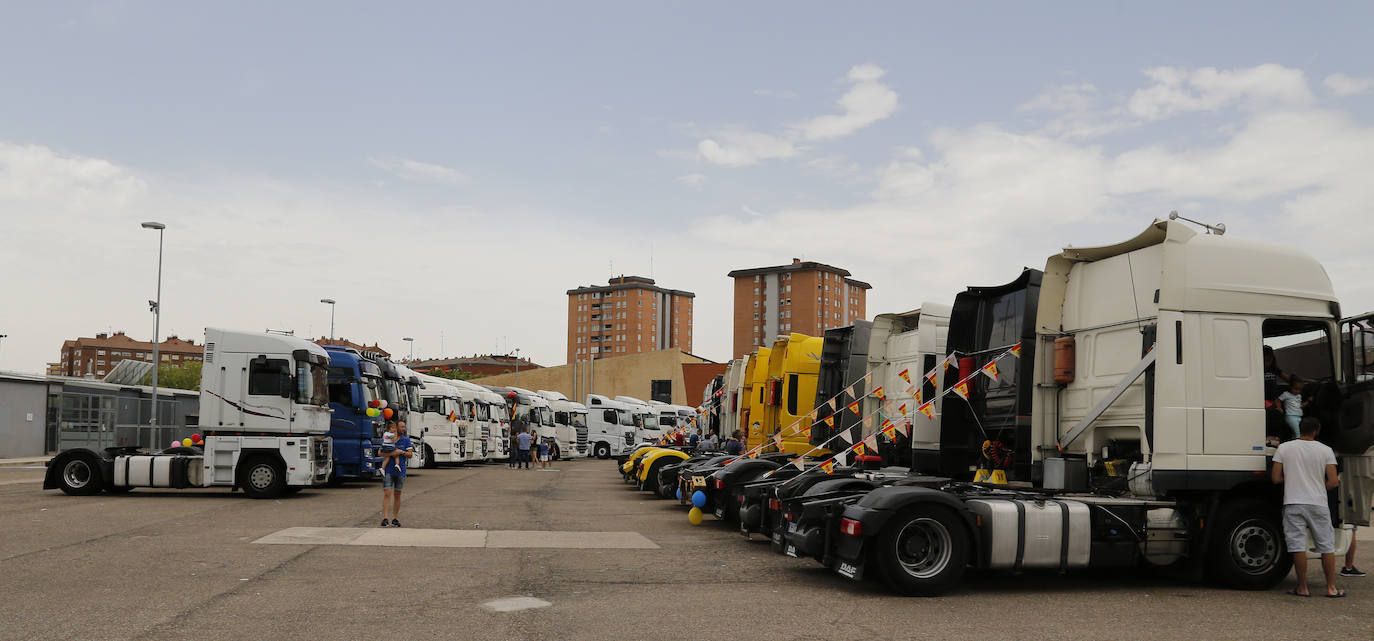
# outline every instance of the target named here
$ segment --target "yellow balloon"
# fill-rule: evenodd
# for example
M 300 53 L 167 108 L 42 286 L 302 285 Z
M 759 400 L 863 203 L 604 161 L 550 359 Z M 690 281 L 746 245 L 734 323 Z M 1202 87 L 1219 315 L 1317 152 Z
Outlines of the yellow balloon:
M 694 506 L 689 512 L 688 517 L 689 522 L 694 525 L 698 525 L 702 523 L 703 519 L 703 513 L 701 509 Z
M 184 438 L 181 443 L 184 446 L 191 446 L 193 441 L 189 438 Z

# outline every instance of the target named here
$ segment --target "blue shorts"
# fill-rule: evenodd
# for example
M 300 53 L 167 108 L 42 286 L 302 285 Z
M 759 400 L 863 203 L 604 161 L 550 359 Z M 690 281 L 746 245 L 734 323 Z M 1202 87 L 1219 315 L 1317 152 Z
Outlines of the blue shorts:
M 396 491 L 402 491 L 405 480 L 405 477 L 391 474 L 384 474 L 382 478 L 382 485 L 383 489 L 392 489 Z

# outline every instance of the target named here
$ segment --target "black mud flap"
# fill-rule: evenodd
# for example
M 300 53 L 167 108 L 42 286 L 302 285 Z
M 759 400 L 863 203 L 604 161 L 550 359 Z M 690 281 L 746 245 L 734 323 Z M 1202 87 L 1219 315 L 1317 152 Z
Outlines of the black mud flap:
M 863 564 L 859 562 L 839 561 L 835 567 L 836 573 L 847 578 L 857 581 L 863 580 Z

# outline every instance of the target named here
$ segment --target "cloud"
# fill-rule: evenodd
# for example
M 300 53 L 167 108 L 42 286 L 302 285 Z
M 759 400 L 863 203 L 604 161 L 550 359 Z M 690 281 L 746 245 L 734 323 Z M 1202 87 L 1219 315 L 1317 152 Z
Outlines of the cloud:
M 420 183 L 432 183 L 454 185 L 465 185 L 471 182 L 470 177 L 455 169 L 442 165 L 418 161 L 400 157 L 378 157 L 368 156 L 368 162 L 373 166 L 409 181 Z
M 1131 115 L 1147 120 L 1158 120 L 1189 112 L 1213 111 L 1239 103 L 1251 108 L 1272 107 L 1304 107 L 1314 100 L 1303 71 L 1274 64 L 1265 64 L 1254 67 L 1232 70 L 1220 70 L 1210 67 L 1190 70 L 1176 67 L 1158 67 L 1145 70 L 1145 75 L 1153 81 L 1152 85 L 1136 91 L 1125 105 Z
M 879 80 L 887 73 L 875 64 L 861 64 L 852 67 L 846 75 L 846 81 L 854 85 L 836 101 L 842 113 L 820 116 L 787 125 L 781 135 L 743 130 L 718 131 L 703 139 L 697 145 L 697 157 L 724 167 L 741 167 L 753 165 L 766 160 L 791 158 L 805 151 L 804 142 L 834 140 L 848 136 L 892 115 L 898 107 L 898 94 Z
M 1369 93 L 1374 87 L 1374 77 L 1354 77 L 1339 72 L 1326 77 L 1323 84 L 1332 95 L 1339 97 Z
M 715 137 L 702 140 L 698 144 L 697 150 L 701 157 L 720 166 L 729 167 L 740 167 L 752 165 L 764 160 L 789 158 L 798 154 L 800 150 L 791 140 L 758 132 L 736 131 L 719 133 Z
M 1084 84 L 1052 89 L 1021 105 L 1021 110 L 1080 115 L 1084 120 L 1139 128 L 1140 137 L 1184 142 L 1110 145 L 1040 126 L 1026 131 L 994 123 L 936 129 L 926 140 L 910 141 L 872 174 L 877 186 L 861 201 L 838 207 L 772 207 L 756 202 L 754 213 L 700 217 L 691 231 L 703 246 L 732 247 L 744 253 L 762 237 L 790 252 L 825 257 L 875 285 L 868 307 L 871 313 L 913 308 L 923 300 L 949 301 L 962 286 L 1007 283 L 1021 266 L 1042 267 L 1046 257 L 1068 244 L 1081 246 L 1117 242 L 1139 232 L 1148 221 L 1176 209 L 1190 217 L 1227 223 L 1230 234 L 1284 244 L 1305 250 L 1324 262 L 1348 310 L 1374 308 L 1374 289 L 1363 235 L 1350 232 L 1367 227 L 1368 203 L 1374 201 L 1374 181 L 1367 180 L 1367 168 L 1374 165 L 1374 126 L 1341 111 L 1317 108 L 1302 70 L 1263 66 L 1236 70 L 1190 69 L 1150 70 L 1141 88 L 1113 99 Z M 1204 110 L 1217 112 L 1225 123 L 1164 122 L 1167 117 Z
M 702 189 L 707 180 L 706 175 L 699 173 L 693 173 L 681 176 L 674 179 L 674 181 L 685 185 L 698 191 Z
M 839 99 L 838 103 L 843 113 L 836 115 L 824 115 L 792 125 L 798 137 L 804 140 L 832 140 L 850 135 L 863 128 L 889 117 L 896 112 L 898 105 L 898 94 L 887 86 L 878 81 L 887 73 L 875 64 L 861 64 L 851 68 L 846 78 L 855 85 Z

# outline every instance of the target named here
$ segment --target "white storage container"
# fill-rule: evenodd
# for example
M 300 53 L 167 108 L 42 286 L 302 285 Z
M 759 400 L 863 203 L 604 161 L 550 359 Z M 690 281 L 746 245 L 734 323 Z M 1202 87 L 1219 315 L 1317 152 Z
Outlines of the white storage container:
M 967 502 L 971 510 L 979 517 L 984 549 L 990 569 L 1056 568 L 1080 568 L 1089 566 L 1091 546 L 1091 528 L 1089 508 L 1085 503 L 1069 500 L 1008 499 L 972 499 Z

